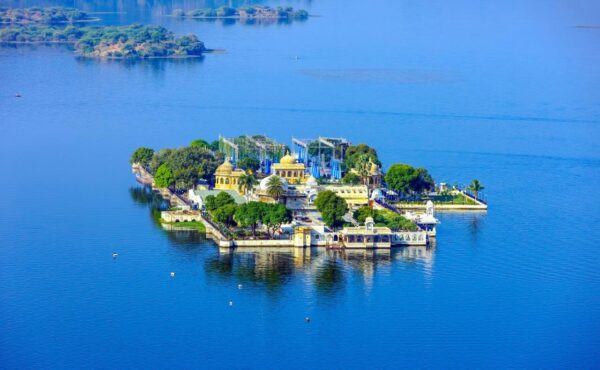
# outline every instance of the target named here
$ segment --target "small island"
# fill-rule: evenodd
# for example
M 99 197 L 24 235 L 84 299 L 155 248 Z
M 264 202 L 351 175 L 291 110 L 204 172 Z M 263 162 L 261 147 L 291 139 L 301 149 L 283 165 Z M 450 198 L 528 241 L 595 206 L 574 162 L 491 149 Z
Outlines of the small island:
M 178 37 L 163 27 L 142 25 L 89 27 L 77 27 L 70 25 L 65 27 L 28 25 L 29 26 L 16 26 L 0 29 L 0 43 L 8 44 L 58 43 L 71 45 L 78 55 L 84 57 L 112 59 L 168 58 L 185 57 L 198 57 L 207 51 L 202 41 L 192 34 Z
M 87 13 L 77 9 L 71 8 L 50 7 L 48 8 L 33 7 L 29 8 L 0 8 L 0 24 L 18 25 L 33 24 L 67 24 L 98 21 L 100 18 L 92 17 Z
M 438 220 L 434 216 L 434 207 L 452 210 L 486 210 L 488 205 L 479 197 L 484 187 L 475 179 L 468 188 L 449 187 L 444 183 L 436 184 L 427 170 L 400 163 L 391 165 L 385 173 L 375 149 L 366 144 L 354 145 L 344 138 L 292 139 L 292 148 L 262 135 L 223 138 L 210 142 L 200 139 L 183 148 L 154 150 L 144 147 L 136 149 L 130 159 L 137 181 L 159 193 L 170 205 L 161 210 L 159 220 L 167 230 L 187 229 L 204 232 L 215 240 L 220 247 L 307 247 L 314 246 L 355 249 L 390 248 L 394 246 L 427 245 L 435 239 Z
M 304 20 L 309 17 L 309 13 L 305 10 L 296 10 L 292 7 L 276 7 L 274 8 L 266 6 L 254 5 L 245 7 L 233 8 L 224 6 L 217 8 L 208 8 L 194 9 L 187 12 L 181 9 L 176 9 L 172 11 L 172 16 L 180 18 L 215 19 L 230 19 L 253 20 Z

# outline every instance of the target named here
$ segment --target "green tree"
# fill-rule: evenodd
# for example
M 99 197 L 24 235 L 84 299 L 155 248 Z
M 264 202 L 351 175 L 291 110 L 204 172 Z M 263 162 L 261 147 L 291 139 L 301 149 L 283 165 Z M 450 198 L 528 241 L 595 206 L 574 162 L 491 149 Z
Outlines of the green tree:
M 360 224 L 364 224 L 365 221 L 367 217 L 372 217 L 377 224 L 377 220 L 375 220 L 377 213 L 373 208 L 366 206 L 364 206 L 354 211 L 353 216 L 356 221 Z
M 144 167 L 148 167 L 152 159 L 154 154 L 154 150 L 150 148 L 142 147 L 136 149 L 133 153 L 130 158 L 130 162 L 131 164 L 138 163 Z
M 222 207 L 226 205 L 234 204 L 235 202 L 234 198 L 228 193 L 224 191 L 222 191 L 216 195 L 215 200 L 216 207 L 218 208 Z
M 219 140 L 215 140 L 210 143 L 210 148 L 213 152 L 217 152 L 219 149 Z
M 225 225 L 230 226 L 234 225 L 234 216 L 236 212 L 237 206 L 236 204 L 226 204 L 212 211 L 211 214 L 212 218 L 217 222 Z
M 173 176 L 172 172 L 168 165 L 165 163 L 158 168 L 154 177 L 155 186 L 162 188 L 169 188 L 173 184 L 175 180 Z
M 245 174 L 241 176 L 240 176 L 238 180 L 240 188 L 247 194 L 251 192 L 254 188 L 254 187 L 257 183 L 256 179 L 253 175 L 249 175 Z
M 417 225 L 409 220 L 402 216 L 397 214 L 393 214 L 388 218 L 385 221 L 386 226 L 395 231 L 399 230 L 410 231 L 415 231 L 418 229 Z
M 339 197 L 332 191 L 327 190 L 319 193 L 314 203 L 318 211 L 320 212 L 324 222 L 329 226 L 333 228 L 343 225 L 343 217 L 349 210 L 347 203 L 343 198 Z
M 218 208 L 216 201 L 216 197 L 213 195 L 207 195 L 203 200 L 204 207 L 209 211 L 212 211 Z
M 237 164 L 238 167 L 243 169 L 247 171 L 249 170 L 253 172 L 254 173 L 256 173 L 260 167 L 260 162 L 257 158 L 251 157 L 247 157 L 239 160 Z
M 275 204 L 265 204 L 265 208 L 261 222 L 267 227 L 267 231 L 269 235 L 273 235 L 274 232 L 284 223 L 291 221 L 291 213 L 289 209 L 282 204 L 277 203 Z
M 474 194 L 475 198 L 479 198 L 478 197 L 479 192 L 483 191 L 485 188 L 477 179 L 473 179 L 471 183 L 467 188 L 467 190 L 469 190 Z
M 175 179 L 177 188 L 184 189 L 192 188 L 200 179 L 211 180 L 214 173 L 219 164 L 219 158 L 213 154 L 210 150 L 204 147 L 194 146 L 196 147 L 187 147 L 175 149 L 163 149 L 154 155 L 149 165 L 151 173 L 164 163 L 167 163 L 172 172 Z
M 357 145 L 348 147 L 345 154 L 344 163 L 345 168 L 348 169 L 355 168 L 355 164 L 361 155 L 367 155 L 367 157 L 371 159 L 372 162 L 380 166 L 382 165 L 378 157 L 376 150 L 372 148 L 365 144 L 359 144 Z
M 361 180 L 361 177 L 353 172 L 347 172 L 342 179 L 342 183 L 348 185 L 356 185 L 360 184 Z
M 434 186 L 434 182 L 432 178 L 429 174 L 426 169 L 420 168 L 413 168 L 412 166 L 405 164 L 395 164 L 390 167 L 385 176 L 385 180 L 388 186 L 395 191 L 402 194 L 421 193 L 426 190 L 431 190 Z
M 267 183 L 267 194 L 271 197 L 277 200 L 279 200 L 286 192 L 286 190 L 283 181 L 280 177 L 274 175 L 269 178 L 269 179 Z
M 265 211 L 265 207 L 266 203 L 258 202 L 250 202 L 241 205 L 237 209 L 234 218 L 238 225 L 245 227 L 251 227 L 253 236 L 256 236 L 256 229 L 259 223 L 263 220 Z
M 368 154 L 359 154 L 354 164 L 354 168 L 358 174 L 360 178 L 363 185 L 368 184 L 370 172 L 371 164 L 372 163 Z
M 206 141 L 202 139 L 197 139 L 193 141 L 192 141 L 190 145 L 192 147 L 198 147 L 207 149 L 211 149 L 211 145 Z

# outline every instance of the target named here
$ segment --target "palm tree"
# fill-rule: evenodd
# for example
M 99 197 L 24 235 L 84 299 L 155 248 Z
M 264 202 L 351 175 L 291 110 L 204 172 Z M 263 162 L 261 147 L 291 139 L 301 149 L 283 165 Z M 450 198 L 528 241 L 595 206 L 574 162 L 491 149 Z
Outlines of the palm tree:
M 476 179 L 475 178 L 467 188 L 467 190 L 469 190 L 473 193 L 475 198 L 478 198 L 478 193 L 486 188 Z
M 368 185 L 368 181 L 370 173 L 371 163 L 370 158 L 367 154 L 363 154 L 358 157 L 356 162 L 355 165 L 355 169 L 358 174 L 361 178 L 363 185 Z
M 245 174 L 241 176 L 240 175 L 239 181 L 238 179 L 240 188 L 246 195 L 250 193 L 254 188 L 254 187 L 257 182 L 254 176 Z
M 271 176 L 268 181 L 267 184 L 267 194 L 271 197 L 278 200 L 278 199 L 284 195 L 286 191 L 283 182 L 280 177 L 276 176 Z

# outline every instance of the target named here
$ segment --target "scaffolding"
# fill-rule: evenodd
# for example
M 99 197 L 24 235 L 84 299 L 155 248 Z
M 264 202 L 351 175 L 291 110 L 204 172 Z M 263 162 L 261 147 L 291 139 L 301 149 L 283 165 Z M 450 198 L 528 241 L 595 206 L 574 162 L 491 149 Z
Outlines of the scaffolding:
M 243 159 L 248 158 L 252 158 L 258 160 L 260 164 L 262 172 L 266 174 L 270 173 L 271 164 L 279 160 L 284 155 L 287 148 L 285 144 L 282 144 L 264 135 L 245 135 L 233 138 L 228 138 L 219 135 L 219 151 L 229 158 L 234 164 Z
M 351 144 L 346 138 L 319 137 L 314 139 L 300 139 L 292 137 L 292 146 L 298 157 L 298 161 L 302 162 L 308 167 L 311 174 L 314 178 L 327 177 L 339 180 L 342 176 L 342 163 L 345 157 L 345 153 L 347 149 Z

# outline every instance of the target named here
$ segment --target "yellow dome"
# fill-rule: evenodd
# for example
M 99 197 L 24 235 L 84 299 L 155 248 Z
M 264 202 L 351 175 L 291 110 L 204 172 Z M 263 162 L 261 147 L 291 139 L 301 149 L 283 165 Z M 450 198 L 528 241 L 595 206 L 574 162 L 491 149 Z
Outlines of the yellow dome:
M 230 163 L 228 158 L 226 158 L 224 163 L 217 167 L 216 172 L 225 173 L 225 172 L 228 173 L 232 172 L 233 168 L 233 165 Z
M 280 163 L 283 164 L 294 164 L 296 163 L 296 159 L 288 153 L 280 159 Z

